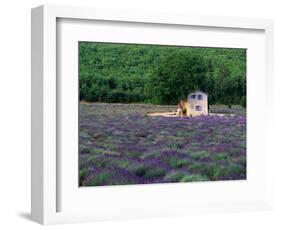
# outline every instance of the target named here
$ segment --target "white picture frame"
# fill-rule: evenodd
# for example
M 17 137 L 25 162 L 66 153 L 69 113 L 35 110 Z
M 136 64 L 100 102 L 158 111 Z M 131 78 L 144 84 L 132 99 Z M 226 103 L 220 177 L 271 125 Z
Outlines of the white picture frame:
M 264 210 L 272 207 L 272 174 L 271 162 L 270 135 L 272 127 L 271 120 L 271 114 L 263 112 L 260 116 L 254 116 L 260 104 L 254 102 L 255 89 L 261 88 L 261 92 L 257 99 L 263 101 L 267 109 L 272 109 L 275 102 L 272 98 L 273 74 L 273 24 L 272 20 L 224 17 L 177 15 L 151 12 L 118 11 L 62 6 L 45 5 L 32 9 L 32 174 L 32 198 L 31 211 L 33 220 L 42 224 L 51 224 L 101 220 L 194 214 L 198 213 L 255 210 Z M 60 111 L 64 108 L 58 101 L 62 84 L 66 91 L 77 85 L 61 80 L 58 84 L 58 66 L 60 62 L 58 54 L 60 48 L 58 44 L 68 40 L 59 40 L 61 23 L 65 19 L 69 24 L 76 22 L 76 33 L 88 39 L 92 39 L 88 32 L 83 35 L 83 22 L 99 21 L 116 28 L 116 23 L 129 23 L 132 29 L 135 24 L 172 29 L 180 27 L 182 31 L 186 27 L 198 28 L 211 37 L 209 30 L 230 31 L 235 30 L 244 35 L 255 30 L 258 34 L 257 42 L 250 36 L 246 39 L 244 45 L 239 36 L 232 38 L 238 41 L 234 44 L 226 40 L 213 41 L 213 46 L 232 46 L 249 48 L 250 42 L 254 44 L 250 55 L 254 58 L 254 50 L 259 54 L 257 72 L 249 70 L 251 75 L 256 74 L 259 78 L 258 83 L 247 86 L 252 99 L 248 99 L 253 105 L 249 111 L 251 118 L 257 117 L 253 124 L 258 123 L 262 117 L 266 121 L 262 127 L 262 136 L 252 136 L 250 144 L 252 151 L 262 149 L 264 150 L 256 164 L 250 164 L 249 168 L 252 179 L 257 175 L 262 175 L 262 180 L 256 181 L 247 189 L 247 183 L 251 184 L 251 178 L 247 181 L 239 181 L 223 185 L 221 182 L 189 185 L 190 195 L 194 194 L 194 202 L 188 201 L 180 203 L 180 199 L 184 200 L 184 195 L 187 188 L 184 184 L 147 185 L 124 187 L 116 186 L 105 188 L 83 188 L 83 194 L 78 195 L 65 191 L 64 186 L 73 186 L 76 179 L 70 179 L 74 183 L 65 185 L 65 173 L 61 168 L 61 164 L 65 163 L 63 167 L 76 173 L 74 154 L 70 155 L 69 163 L 65 161 L 63 156 L 58 155 L 60 141 L 58 132 Z M 222 188 L 230 193 L 242 193 L 231 199 L 219 193 L 216 199 L 206 197 L 199 203 L 199 195 L 204 196 L 204 191 L 208 190 L 214 193 Z M 114 193 L 122 201 L 113 205 L 109 202 L 113 202 L 112 198 L 104 202 L 97 201 L 111 197 Z M 166 192 L 171 192 L 176 199 L 161 205 L 162 200 L 167 199 Z M 82 197 L 89 197 L 92 193 L 99 198 L 89 202 L 90 207 L 86 207 L 88 200 L 82 200 Z M 146 204 L 143 200 L 156 193 L 160 194 Z M 205 44 L 207 40 L 193 44 L 200 46 Z M 155 35 L 155 45 L 161 35 Z M 140 196 L 139 202 L 134 197 L 134 193 Z M 249 132 L 254 131 L 254 125 L 250 125 Z M 70 68 L 70 75 L 75 72 L 75 68 Z M 121 36 L 119 42 L 127 42 Z M 75 127 L 69 129 L 71 133 L 75 131 Z M 101 36 L 99 41 L 103 41 L 106 37 Z M 64 203 L 65 208 L 61 208 L 62 199 Z M 259 138 L 265 138 L 262 144 Z M 75 54 L 70 52 L 70 59 Z M 256 195 L 248 193 L 256 191 Z M 260 143 L 255 146 L 255 141 Z M 213 38 L 219 38 L 216 34 Z M 168 40 L 161 43 L 169 43 Z M 253 63 L 255 59 L 250 59 Z

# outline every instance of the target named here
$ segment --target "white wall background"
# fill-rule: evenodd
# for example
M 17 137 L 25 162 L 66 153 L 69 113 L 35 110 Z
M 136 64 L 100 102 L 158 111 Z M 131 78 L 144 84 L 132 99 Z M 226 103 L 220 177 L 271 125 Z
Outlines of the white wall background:
M 21 228 L 36 229 L 41 227 L 29 220 L 30 206 L 30 8 L 43 4 L 75 5 L 119 9 L 129 9 L 178 13 L 209 15 L 217 15 L 270 18 L 275 20 L 275 97 L 281 98 L 281 69 L 280 65 L 281 57 L 280 43 L 281 39 L 281 7 L 278 0 L 196 0 L 192 1 L 186 0 L 173 0 L 169 1 L 161 0 L 54 0 L 40 1 L 34 0 L 9 0 L 1 2 L 0 15 L 0 100 L 1 104 L 0 121 L 0 180 L 1 184 L 0 195 L 0 229 L 17 229 Z M 74 229 L 78 228 L 93 229 L 175 229 L 179 228 L 200 229 L 255 229 L 281 229 L 281 183 L 280 176 L 281 150 L 278 145 L 278 137 L 280 140 L 280 123 L 281 111 L 280 106 L 274 110 L 276 126 L 275 132 L 272 136 L 276 142 L 274 149 L 276 183 L 275 188 L 275 210 L 268 212 L 242 213 L 231 214 L 192 216 L 174 218 L 107 222 L 83 224 L 52 226 L 46 227 L 54 229 Z

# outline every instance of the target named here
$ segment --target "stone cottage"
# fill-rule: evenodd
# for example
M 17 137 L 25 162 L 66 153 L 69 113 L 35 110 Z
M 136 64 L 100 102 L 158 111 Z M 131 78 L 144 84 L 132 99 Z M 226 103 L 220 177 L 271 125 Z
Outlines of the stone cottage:
M 189 94 L 186 101 L 180 101 L 180 103 L 179 103 L 176 115 L 179 116 L 191 116 L 208 115 L 208 94 L 207 94 L 199 90 Z
M 204 115 L 208 115 L 208 94 L 201 91 L 196 91 L 194 92 L 189 94 L 187 98 L 187 102 L 186 113 L 187 116 L 193 116 Z

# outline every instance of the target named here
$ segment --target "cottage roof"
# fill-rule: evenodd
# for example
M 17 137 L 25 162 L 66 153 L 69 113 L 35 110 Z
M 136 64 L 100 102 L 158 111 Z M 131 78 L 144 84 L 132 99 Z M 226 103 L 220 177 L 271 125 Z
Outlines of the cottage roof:
M 208 94 L 200 90 L 197 90 L 193 92 L 188 95 L 200 93 L 203 94 L 208 95 Z

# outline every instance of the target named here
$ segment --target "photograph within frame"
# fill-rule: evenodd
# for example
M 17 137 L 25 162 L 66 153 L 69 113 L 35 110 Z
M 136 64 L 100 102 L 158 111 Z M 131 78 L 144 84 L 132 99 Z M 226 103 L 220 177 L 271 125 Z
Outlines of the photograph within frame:
M 247 50 L 239 48 L 213 48 L 161 45 L 149 45 L 91 42 L 80 42 L 79 48 L 79 186 L 94 186 L 185 182 L 235 180 L 246 180 L 246 82 Z

